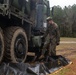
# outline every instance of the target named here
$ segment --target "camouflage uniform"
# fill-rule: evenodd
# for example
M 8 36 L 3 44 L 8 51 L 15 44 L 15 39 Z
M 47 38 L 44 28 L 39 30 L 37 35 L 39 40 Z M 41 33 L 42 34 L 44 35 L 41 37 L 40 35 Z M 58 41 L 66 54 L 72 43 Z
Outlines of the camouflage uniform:
M 56 45 L 58 45 L 60 40 L 60 35 L 59 31 L 58 26 L 56 23 L 52 23 L 54 24 L 48 25 L 46 32 L 44 36 L 46 38 L 44 44 L 42 51 L 42 55 L 46 54 L 45 53 L 45 51 L 48 47 L 48 54 L 54 56 L 56 55 Z

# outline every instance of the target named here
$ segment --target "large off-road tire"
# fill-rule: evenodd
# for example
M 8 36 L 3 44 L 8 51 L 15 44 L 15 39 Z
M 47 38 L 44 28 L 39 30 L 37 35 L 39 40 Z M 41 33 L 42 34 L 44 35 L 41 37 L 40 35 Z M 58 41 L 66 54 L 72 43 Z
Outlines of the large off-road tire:
M 23 29 L 20 27 L 12 26 L 14 27 L 9 27 L 5 29 L 4 33 L 5 39 L 5 58 L 8 60 L 12 60 L 10 61 L 16 63 L 19 62 L 24 62 L 26 60 L 28 49 L 28 43 L 26 34 L 24 30 L 25 29 Z
M 0 63 L 2 61 L 4 53 L 4 43 L 3 32 L 1 28 L 0 29 Z

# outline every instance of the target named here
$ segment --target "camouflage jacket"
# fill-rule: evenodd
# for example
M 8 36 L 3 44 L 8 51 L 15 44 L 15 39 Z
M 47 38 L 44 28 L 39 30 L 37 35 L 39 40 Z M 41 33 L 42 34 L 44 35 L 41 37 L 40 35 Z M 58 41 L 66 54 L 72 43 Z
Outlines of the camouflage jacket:
M 48 34 L 50 37 L 50 39 L 56 38 L 56 42 L 59 43 L 60 39 L 60 35 L 58 25 L 55 23 L 54 23 L 50 25 L 49 24 L 46 31 L 44 35 L 44 37 L 47 37 Z

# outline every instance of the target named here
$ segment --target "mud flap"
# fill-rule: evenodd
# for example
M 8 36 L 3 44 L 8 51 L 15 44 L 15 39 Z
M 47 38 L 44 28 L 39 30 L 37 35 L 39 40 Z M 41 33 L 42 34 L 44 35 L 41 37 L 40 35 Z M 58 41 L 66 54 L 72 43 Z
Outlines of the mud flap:
M 41 62 L 36 62 L 32 64 L 24 63 L 7 63 L 9 64 L 4 63 L 0 65 L 0 75 L 46 75 L 50 74 L 55 71 L 62 67 L 63 66 L 64 66 L 68 65 L 70 61 L 61 56 L 55 56 L 51 57 L 48 57 L 46 63 L 45 61 Z

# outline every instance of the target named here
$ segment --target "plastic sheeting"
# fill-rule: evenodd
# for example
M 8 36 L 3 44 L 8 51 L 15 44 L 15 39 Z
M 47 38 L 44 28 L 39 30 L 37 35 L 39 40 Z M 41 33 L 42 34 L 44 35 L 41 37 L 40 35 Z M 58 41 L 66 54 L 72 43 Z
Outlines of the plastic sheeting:
M 46 75 L 50 74 L 55 71 L 62 67 L 63 66 L 67 66 L 65 65 L 69 64 L 69 60 L 68 62 L 64 57 L 60 56 L 56 57 L 49 57 L 49 58 L 48 62 L 36 62 L 31 64 L 25 63 L 2 63 L 0 66 L 0 75 Z

